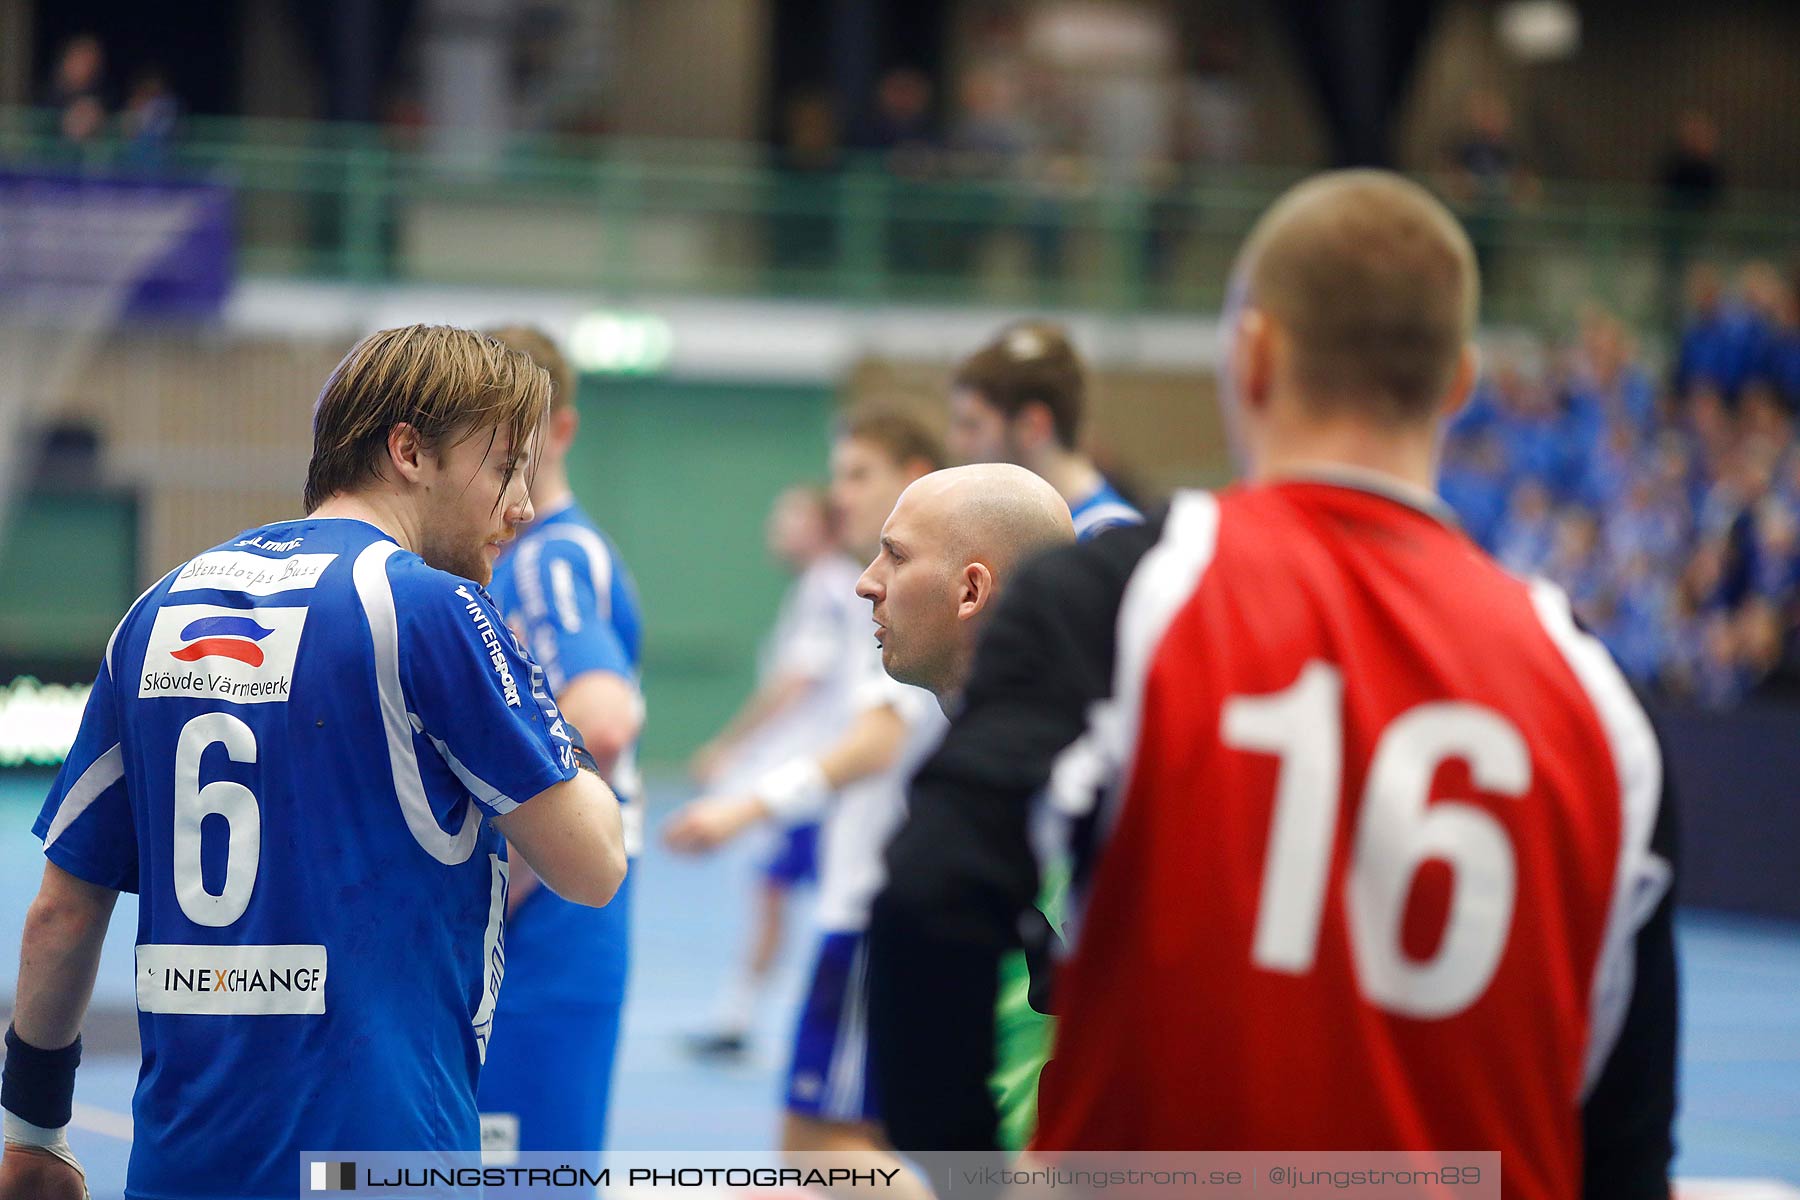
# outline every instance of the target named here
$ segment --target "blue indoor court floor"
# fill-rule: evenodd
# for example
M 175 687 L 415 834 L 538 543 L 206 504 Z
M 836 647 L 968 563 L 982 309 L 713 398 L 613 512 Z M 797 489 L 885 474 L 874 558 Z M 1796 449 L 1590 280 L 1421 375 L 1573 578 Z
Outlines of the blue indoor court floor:
M 699 863 L 669 858 L 653 842 L 635 871 L 636 960 L 612 1116 L 612 1144 L 621 1149 L 752 1150 L 773 1145 L 788 1024 L 807 970 L 810 937 L 796 922 L 774 997 L 762 1014 L 757 1049 L 750 1063 L 729 1069 L 696 1065 L 682 1052 L 681 1037 L 708 1023 L 721 982 L 741 951 L 752 877 L 750 845 Z M 1690 911 L 1680 920 L 1684 1016 L 1678 1174 L 1697 1179 L 1756 1178 L 1800 1185 L 1800 926 Z M 131 960 L 136 900 L 126 896 L 119 907 L 104 955 L 76 1095 L 78 1106 L 71 1140 L 87 1167 L 95 1200 L 119 1200 L 130 1139 L 130 1099 L 137 1069 Z M 38 844 L 28 831 L 48 776 L 0 772 L 0 1002 L 8 1009 L 16 980 L 18 933 L 41 868 Z M 688 790 L 681 782 L 668 778 L 652 788 L 651 830 Z

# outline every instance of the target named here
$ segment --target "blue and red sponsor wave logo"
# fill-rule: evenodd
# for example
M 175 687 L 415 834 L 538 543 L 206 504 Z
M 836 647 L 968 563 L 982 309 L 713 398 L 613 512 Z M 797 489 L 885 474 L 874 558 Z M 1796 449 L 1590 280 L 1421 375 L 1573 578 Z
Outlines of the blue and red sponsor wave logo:
M 190 663 L 212 657 L 230 658 L 258 668 L 264 664 L 265 656 L 258 643 L 275 633 L 251 618 L 236 616 L 207 616 L 189 623 L 180 631 L 179 640 L 187 644 L 169 652 L 177 660 Z

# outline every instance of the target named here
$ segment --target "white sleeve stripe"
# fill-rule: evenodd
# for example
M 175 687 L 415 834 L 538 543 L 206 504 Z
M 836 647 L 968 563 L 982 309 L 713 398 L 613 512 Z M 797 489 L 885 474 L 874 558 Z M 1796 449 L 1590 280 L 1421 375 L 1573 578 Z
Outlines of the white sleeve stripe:
M 434 737 L 430 739 L 454 774 L 477 799 L 489 805 L 496 813 L 505 814 L 518 807 L 519 803 L 487 783 L 463 765 L 446 744 Z
M 466 803 L 458 833 L 451 835 L 440 826 L 429 804 L 412 740 L 413 726 L 399 672 L 398 620 L 386 560 L 400 549 L 395 543 L 384 541 L 371 544 L 358 555 L 353 568 L 353 581 L 370 628 L 376 682 L 393 786 L 408 828 L 423 849 L 444 865 L 459 865 L 471 856 L 479 833 L 480 815 L 472 800 Z
M 597 614 L 602 621 L 611 621 L 611 597 L 612 571 L 611 556 L 603 540 L 592 530 L 576 524 L 564 524 L 555 528 L 546 538 L 556 537 L 568 540 L 583 551 L 588 562 L 590 581 L 594 589 Z
M 1215 556 L 1220 516 L 1217 498 L 1204 491 L 1183 491 L 1174 496 L 1160 540 L 1139 562 L 1126 585 L 1117 619 L 1117 645 L 1112 696 L 1092 706 L 1087 730 L 1060 754 L 1053 765 L 1047 795 L 1033 818 L 1033 843 L 1040 857 L 1049 852 L 1052 842 L 1067 845 L 1059 830 L 1060 824 L 1089 812 L 1097 801 L 1103 806 L 1095 836 L 1100 844 L 1109 837 L 1131 783 L 1140 732 L 1145 689 L 1153 658 L 1175 616 L 1194 594 Z M 1079 931 L 1081 900 L 1072 895 L 1065 924 L 1068 946 L 1073 946 Z
M 527 539 L 520 545 L 514 576 L 527 621 L 535 621 L 542 618 L 547 610 L 540 579 L 538 573 L 538 561 L 541 555 L 541 542 L 536 539 Z
M 566 560 L 556 559 L 550 563 L 551 586 L 556 606 L 558 621 L 566 633 L 580 632 L 584 624 L 581 612 L 574 593 L 573 571 Z
M 1635 938 L 1669 886 L 1670 868 L 1649 850 L 1661 797 L 1663 766 L 1654 731 L 1626 681 L 1603 646 L 1576 626 L 1566 594 L 1543 579 L 1529 583 L 1535 612 L 1592 703 L 1603 730 L 1619 782 L 1621 834 L 1613 891 L 1590 996 L 1590 1029 L 1580 1096 L 1583 1100 L 1597 1081 L 1617 1041 L 1627 1012 L 1635 978 Z
M 1152 660 L 1176 614 L 1193 595 L 1212 562 L 1216 548 L 1220 514 L 1216 497 L 1206 492 L 1180 492 L 1172 502 L 1160 543 L 1147 553 L 1125 588 L 1119 614 L 1113 700 L 1122 706 L 1117 724 L 1100 723 L 1103 735 L 1108 733 L 1125 755 L 1116 760 L 1122 768 L 1103 815 L 1105 832 L 1109 835 L 1134 769 L 1145 691 Z
M 44 848 L 46 852 L 57 840 L 104 792 L 122 779 L 124 772 L 121 745 L 115 744 L 90 764 L 64 795 L 45 837 Z
M 1086 510 L 1072 522 L 1078 537 L 1099 525 L 1111 523 L 1136 525 L 1143 523 L 1143 516 L 1135 509 L 1117 502 L 1107 502 Z

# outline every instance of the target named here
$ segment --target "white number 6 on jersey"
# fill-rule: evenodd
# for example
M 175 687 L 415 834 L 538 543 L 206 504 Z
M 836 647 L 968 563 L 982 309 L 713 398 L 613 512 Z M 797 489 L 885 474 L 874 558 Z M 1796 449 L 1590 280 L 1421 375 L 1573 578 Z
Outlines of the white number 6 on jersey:
M 199 715 L 186 722 L 179 735 L 175 754 L 173 872 L 177 900 L 184 914 L 196 924 L 220 928 L 231 924 L 245 913 L 255 884 L 260 858 L 260 811 L 255 795 L 243 784 L 218 779 L 202 787 L 199 782 L 201 760 L 208 747 L 221 742 L 232 762 L 253 763 L 257 761 L 257 744 L 251 727 L 229 713 L 216 712 Z M 202 826 L 205 817 L 214 813 L 224 817 L 228 827 L 226 867 L 223 888 L 217 895 L 206 890 L 201 866 Z

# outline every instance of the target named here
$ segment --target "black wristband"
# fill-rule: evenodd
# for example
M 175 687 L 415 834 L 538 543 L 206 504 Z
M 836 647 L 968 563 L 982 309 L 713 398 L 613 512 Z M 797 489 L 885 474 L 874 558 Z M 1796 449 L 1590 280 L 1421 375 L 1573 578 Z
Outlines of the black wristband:
M 81 1040 L 79 1036 L 69 1046 L 56 1050 L 42 1050 L 23 1041 L 9 1024 L 4 1038 L 6 1053 L 4 1068 L 0 1072 L 0 1107 L 31 1124 L 49 1129 L 58 1129 L 68 1125 L 72 1115 L 72 1098 L 76 1071 L 81 1055 Z
M 578 742 L 573 747 L 574 760 L 578 769 L 585 770 L 597 776 L 601 775 L 597 761 L 588 749 L 582 744 Z

